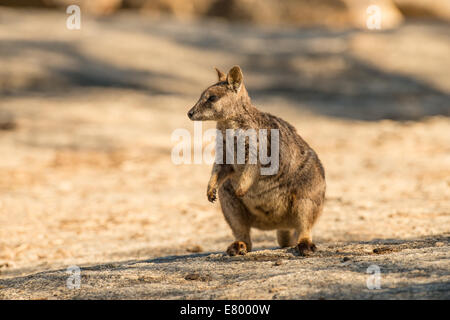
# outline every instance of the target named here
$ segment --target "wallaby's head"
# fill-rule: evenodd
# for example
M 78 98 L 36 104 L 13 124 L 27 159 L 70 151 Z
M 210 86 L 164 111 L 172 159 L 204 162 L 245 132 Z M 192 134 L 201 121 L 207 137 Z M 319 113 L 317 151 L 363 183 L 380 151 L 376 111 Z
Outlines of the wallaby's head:
M 219 82 L 207 88 L 201 95 L 199 100 L 190 110 L 187 115 L 192 120 L 196 121 L 215 120 L 213 121 L 230 120 L 239 117 L 243 110 L 243 103 L 249 97 L 243 84 L 243 75 L 239 66 L 235 66 L 226 74 L 216 68 Z

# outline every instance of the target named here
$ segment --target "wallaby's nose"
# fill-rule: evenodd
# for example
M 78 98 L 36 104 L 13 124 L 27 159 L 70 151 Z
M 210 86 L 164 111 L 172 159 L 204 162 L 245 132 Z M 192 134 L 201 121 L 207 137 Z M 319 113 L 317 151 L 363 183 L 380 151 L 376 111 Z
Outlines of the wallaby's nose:
M 191 119 L 194 113 L 193 109 L 191 109 L 187 114 L 190 119 Z

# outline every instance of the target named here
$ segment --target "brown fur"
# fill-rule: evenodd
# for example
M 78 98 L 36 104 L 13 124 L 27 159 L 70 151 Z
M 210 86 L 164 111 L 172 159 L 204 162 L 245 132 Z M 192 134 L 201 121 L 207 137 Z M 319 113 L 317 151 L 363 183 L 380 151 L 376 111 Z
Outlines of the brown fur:
M 266 230 L 277 230 L 278 244 L 283 247 L 296 245 L 301 255 L 314 252 L 317 247 L 312 243 L 311 229 L 322 211 L 326 188 L 324 170 L 318 157 L 314 151 L 297 133 L 295 128 L 284 120 L 270 114 L 261 112 L 253 106 L 244 85 L 242 72 L 239 66 L 234 66 L 227 75 L 216 69 L 219 81 L 205 90 L 196 104 L 187 114 L 191 120 L 204 121 L 208 120 L 217 121 L 217 129 L 226 137 L 225 129 L 268 129 L 279 129 L 279 171 L 273 175 L 260 175 L 260 169 L 262 165 L 259 161 L 255 164 L 225 164 L 214 164 L 207 190 L 208 200 L 212 202 L 216 199 L 217 191 L 225 219 L 231 228 L 236 241 L 229 246 L 227 254 L 244 254 L 252 248 L 250 233 L 251 228 Z M 238 243 L 245 242 L 245 249 Z M 268 145 L 270 149 L 270 132 Z

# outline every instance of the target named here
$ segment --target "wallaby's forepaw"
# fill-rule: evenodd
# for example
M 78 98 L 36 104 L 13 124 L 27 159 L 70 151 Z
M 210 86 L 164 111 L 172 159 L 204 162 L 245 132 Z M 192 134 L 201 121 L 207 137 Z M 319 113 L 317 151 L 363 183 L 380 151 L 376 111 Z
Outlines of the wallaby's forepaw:
M 227 251 L 226 251 L 229 256 L 241 255 L 245 255 L 247 252 L 247 246 L 245 242 L 239 241 L 234 241 L 227 249 Z
M 314 243 L 313 243 L 309 240 L 305 239 L 303 240 L 302 240 L 298 243 L 297 248 L 298 251 L 301 256 L 307 256 L 313 253 L 317 250 L 317 248 Z
M 214 188 L 208 188 L 207 194 L 208 202 L 209 200 L 212 204 L 217 198 L 216 194 L 217 192 L 218 191 Z

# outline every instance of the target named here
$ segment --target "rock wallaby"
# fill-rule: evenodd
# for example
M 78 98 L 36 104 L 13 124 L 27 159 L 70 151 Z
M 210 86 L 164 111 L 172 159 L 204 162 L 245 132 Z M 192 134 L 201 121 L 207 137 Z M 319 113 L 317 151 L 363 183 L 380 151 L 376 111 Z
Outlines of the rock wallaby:
M 278 244 L 282 247 L 296 247 L 300 255 L 308 255 L 317 250 L 312 240 L 311 230 L 323 208 L 326 187 L 324 169 L 316 153 L 300 136 L 294 127 L 285 121 L 268 113 L 259 111 L 252 103 L 243 82 L 243 74 L 239 66 L 235 66 L 226 74 L 217 69 L 218 81 L 203 92 L 195 105 L 187 114 L 192 121 L 217 121 L 217 133 L 222 133 L 216 142 L 216 158 L 207 188 L 207 199 L 213 203 L 218 195 L 223 214 L 233 233 L 235 240 L 227 249 L 227 255 L 243 255 L 252 250 L 252 244 L 250 234 L 251 228 L 266 230 L 277 230 Z M 264 175 L 262 170 L 270 165 L 262 162 L 260 158 L 253 162 L 249 161 L 255 149 L 264 152 L 261 148 L 262 142 L 261 138 L 256 142 L 257 148 L 250 149 L 250 142 L 254 142 L 250 133 L 260 132 L 264 128 L 267 133 L 264 145 L 270 150 L 271 161 L 277 164 L 276 170 Z M 237 143 L 241 134 L 244 134 L 245 163 L 233 160 L 239 158 Z M 233 152 L 232 156 L 233 161 L 229 161 L 227 152 Z M 229 132 L 239 132 L 232 136 Z M 231 143 L 225 140 L 232 137 Z

